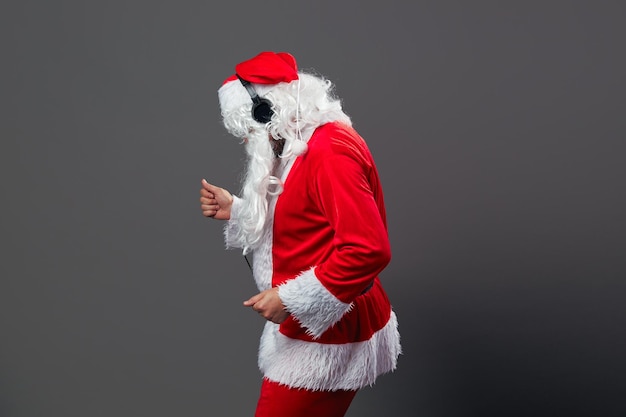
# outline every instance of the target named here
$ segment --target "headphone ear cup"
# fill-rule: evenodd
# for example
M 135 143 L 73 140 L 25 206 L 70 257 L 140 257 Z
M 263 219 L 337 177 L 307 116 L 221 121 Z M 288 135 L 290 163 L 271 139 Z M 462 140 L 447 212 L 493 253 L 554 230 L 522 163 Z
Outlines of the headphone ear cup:
M 252 109 L 252 116 L 258 123 L 266 124 L 270 122 L 272 117 L 274 113 L 271 107 L 272 105 L 270 101 L 260 97 L 258 102 L 253 104 Z

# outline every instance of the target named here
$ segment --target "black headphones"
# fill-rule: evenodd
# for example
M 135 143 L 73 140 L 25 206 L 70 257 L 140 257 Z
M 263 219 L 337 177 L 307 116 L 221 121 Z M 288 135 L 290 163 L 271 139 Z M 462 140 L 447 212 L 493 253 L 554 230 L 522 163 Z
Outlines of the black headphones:
M 252 86 L 251 83 L 243 79 L 238 75 L 237 76 L 238 78 L 244 87 L 245 87 L 253 102 L 251 112 L 253 119 L 260 123 L 265 124 L 269 123 L 274 113 L 272 109 L 272 103 L 268 99 L 260 97 L 258 95 Z

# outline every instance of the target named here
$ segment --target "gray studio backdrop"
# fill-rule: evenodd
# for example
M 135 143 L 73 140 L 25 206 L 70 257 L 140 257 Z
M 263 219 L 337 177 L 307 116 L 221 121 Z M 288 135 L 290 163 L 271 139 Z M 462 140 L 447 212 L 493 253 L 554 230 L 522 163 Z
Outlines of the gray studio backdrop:
M 399 316 L 404 351 L 398 369 L 358 395 L 348 416 L 623 416 L 624 350 L 624 82 L 624 8 L 620 2 L 529 2 L 393 1 L 369 4 L 355 1 L 279 2 L 123 1 L 119 2 L 5 1 L 0 8 L 1 77 L 0 204 L 0 417 L 252 416 L 260 382 L 255 358 L 262 320 L 240 304 L 256 291 L 240 252 L 223 250 L 220 223 L 201 217 L 198 200 L 201 177 L 237 192 L 244 155 L 241 146 L 221 127 L 215 92 L 237 63 L 263 50 L 290 51 L 304 68 L 314 70 L 334 80 L 346 110 L 373 150 L 385 188 L 394 260 L 381 277 Z

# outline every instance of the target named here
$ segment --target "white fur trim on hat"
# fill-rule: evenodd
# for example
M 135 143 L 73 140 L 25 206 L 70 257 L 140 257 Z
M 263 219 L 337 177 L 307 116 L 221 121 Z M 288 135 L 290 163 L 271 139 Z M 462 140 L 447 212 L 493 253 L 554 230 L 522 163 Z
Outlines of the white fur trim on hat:
M 220 106 L 223 112 L 229 110 L 233 110 L 245 105 L 250 105 L 251 101 L 250 97 L 245 88 L 239 80 L 232 80 L 222 85 L 218 91 L 218 98 Z

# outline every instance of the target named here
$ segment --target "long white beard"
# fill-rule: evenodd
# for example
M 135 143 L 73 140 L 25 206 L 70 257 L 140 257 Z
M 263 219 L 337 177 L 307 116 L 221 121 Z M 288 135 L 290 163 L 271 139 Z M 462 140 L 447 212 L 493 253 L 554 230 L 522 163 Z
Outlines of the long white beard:
M 239 229 L 233 238 L 242 247 L 245 254 L 257 247 L 260 242 L 268 217 L 270 197 L 282 193 L 282 182 L 276 177 L 272 175 L 277 160 L 274 154 L 267 131 L 261 130 L 249 134 L 246 146 L 246 151 L 248 155 L 248 162 L 241 193 L 242 203 L 238 219 Z

